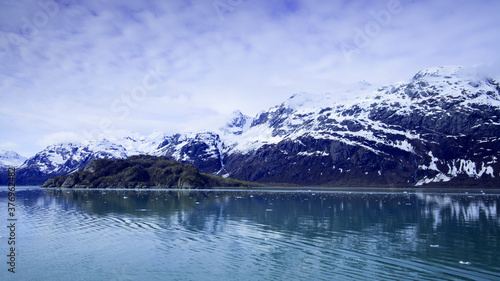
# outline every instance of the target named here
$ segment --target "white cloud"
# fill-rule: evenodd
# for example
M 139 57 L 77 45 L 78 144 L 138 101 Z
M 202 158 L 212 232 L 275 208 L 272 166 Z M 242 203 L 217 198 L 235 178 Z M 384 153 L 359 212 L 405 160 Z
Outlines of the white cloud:
M 47 146 L 58 143 L 62 143 L 79 142 L 82 140 L 82 136 L 76 133 L 72 132 L 58 132 L 56 133 L 55 133 L 43 136 L 38 142 L 41 146 Z
M 170 133 L 180 130 L 217 127 L 221 117 L 237 109 L 251 115 L 279 103 L 294 93 L 304 91 L 316 93 L 335 92 L 343 85 L 363 80 L 375 83 L 389 83 L 410 78 L 420 69 L 437 65 L 473 65 L 499 60 L 498 54 L 500 18 L 496 14 L 500 1 L 401 1 L 402 12 L 391 16 L 390 21 L 348 62 L 340 48 L 343 43 L 353 44 L 357 31 L 374 21 L 373 12 L 383 11 L 392 0 L 369 3 L 365 1 L 276 1 L 254 0 L 243 1 L 220 19 L 211 1 L 76 1 L 70 0 L 58 1 L 58 12 L 32 35 L 24 36 L 23 16 L 32 21 L 36 13 L 44 11 L 36 0 L 0 2 L 0 123 L 0 133 L 6 141 L 17 143 L 26 151 L 35 152 L 61 132 L 73 132 L 80 136 L 84 131 L 98 129 L 100 121 L 110 117 L 116 130 L 129 130 L 144 133 L 160 130 Z M 165 69 L 164 78 L 155 89 L 149 91 L 146 98 L 134 104 L 124 118 L 111 108 L 114 103 L 130 93 L 157 64 Z M 13 43 L 13 37 L 23 39 Z
M 2 142 L 4 143 L 0 143 L 0 150 L 5 150 L 9 151 L 10 150 L 14 150 L 18 148 L 19 146 L 19 145 L 13 142 Z

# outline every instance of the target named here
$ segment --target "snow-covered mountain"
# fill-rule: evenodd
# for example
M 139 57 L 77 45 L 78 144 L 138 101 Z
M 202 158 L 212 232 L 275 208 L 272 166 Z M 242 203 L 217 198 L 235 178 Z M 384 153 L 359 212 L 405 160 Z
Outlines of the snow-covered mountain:
M 500 134 L 500 88 L 498 82 L 491 79 L 467 75 L 458 67 L 440 67 L 420 71 L 409 81 L 381 88 L 368 93 L 365 97 L 339 102 L 330 94 L 321 95 L 301 94 L 293 96 L 282 104 L 272 108 L 256 117 L 251 127 L 233 147 L 226 159 L 226 169 L 231 170 L 229 176 L 248 180 L 287 181 L 306 183 L 351 185 L 388 184 L 405 184 L 416 185 L 449 181 L 453 178 L 464 176 L 466 180 L 481 178 L 486 181 L 500 177 L 497 160 L 499 152 L 498 138 Z M 236 168 L 243 160 L 246 164 L 244 169 Z
M 0 169 L 5 169 L 8 167 L 17 167 L 21 165 L 27 158 L 18 154 L 17 152 L 12 151 L 0 150 Z
M 245 115 L 244 115 L 241 111 L 237 110 L 232 113 L 230 119 L 225 126 L 219 129 L 220 133 L 221 131 L 223 135 L 240 135 L 244 132 L 245 132 L 250 128 L 253 118 Z
M 156 149 L 150 153 L 157 156 L 168 156 L 173 158 L 178 161 L 192 164 L 202 171 L 215 174 L 220 170 L 223 165 L 223 160 L 224 144 L 219 134 L 212 132 L 200 132 L 196 133 L 177 134 L 166 138 Z
M 16 175 L 18 184 L 38 184 L 55 175 L 62 175 L 71 173 L 86 165 L 92 160 L 101 158 L 116 159 L 126 158 L 133 155 L 146 154 L 154 150 L 165 137 L 162 133 L 156 132 L 146 137 L 131 137 L 115 138 L 111 140 L 105 139 L 86 141 L 79 143 L 64 143 L 51 145 L 46 148 L 24 162 L 19 168 Z
M 420 71 L 411 80 L 375 89 L 366 82 L 356 91 L 339 101 L 339 93 L 321 95 L 302 93 L 294 95 L 281 104 L 264 111 L 251 118 L 235 110 L 226 126 L 215 132 L 201 132 L 178 134 L 167 136 L 159 133 L 146 137 L 131 137 L 98 143 L 76 144 L 63 144 L 51 146 L 28 160 L 21 168 L 28 180 L 72 172 L 95 158 L 122 158 L 137 154 L 165 155 L 197 166 L 201 171 L 246 180 L 273 183 L 292 183 L 308 185 L 339 185 L 343 186 L 392 185 L 477 185 L 500 186 L 499 142 L 500 130 L 500 87 L 498 81 L 478 75 L 462 67 L 437 67 Z

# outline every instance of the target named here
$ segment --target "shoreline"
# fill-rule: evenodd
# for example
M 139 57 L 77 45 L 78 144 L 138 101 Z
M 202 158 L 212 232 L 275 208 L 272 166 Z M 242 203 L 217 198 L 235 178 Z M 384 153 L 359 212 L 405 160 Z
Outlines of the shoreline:
M 302 186 L 292 187 L 270 186 L 241 188 L 235 187 L 195 188 L 188 189 L 172 188 L 85 188 L 72 188 L 52 187 L 48 188 L 37 185 L 31 186 L 17 186 L 18 191 L 24 190 L 35 189 L 45 190 L 86 191 L 94 190 L 97 191 L 137 191 L 141 192 L 152 191 L 194 192 L 246 192 L 285 193 L 289 192 L 304 193 L 321 193 L 325 194 L 332 193 L 346 193 L 369 194 L 415 194 L 420 193 L 433 194 L 446 194 L 450 195 L 454 194 L 485 195 L 500 195 L 500 188 L 481 188 L 445 187 L 447 188 L 439 187 L 328 187 Z M 8 186 L 0 186 L 0 191 L 8 190 Z

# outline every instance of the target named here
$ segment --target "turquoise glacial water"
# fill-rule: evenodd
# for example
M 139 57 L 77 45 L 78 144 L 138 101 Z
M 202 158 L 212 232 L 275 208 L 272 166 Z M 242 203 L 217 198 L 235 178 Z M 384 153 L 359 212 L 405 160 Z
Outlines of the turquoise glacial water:
M 9 236 L 7 206 L 7 187 L 0 187 L 0 219 L 3 225 L 0 232 L 0 254 L 3 258 L 0 274 L 0 280 L 357 280 L 500 280 L 500 195 L 494 191 L 409 190 L 336 189 L 329 191 L 304 191 L 255 190 L 251 191 L 119 190 L 83 190 L 43 189 L 36 187 L 18 187 L 16 194 L 16 256 L 15 273 L 8 272 Z

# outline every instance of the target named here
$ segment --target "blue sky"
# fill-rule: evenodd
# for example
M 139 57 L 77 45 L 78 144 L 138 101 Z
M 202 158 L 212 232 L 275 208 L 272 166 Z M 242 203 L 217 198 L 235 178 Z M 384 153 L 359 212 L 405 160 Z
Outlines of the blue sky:
M 457 65 L 498 64 L 500 40 L 500 1 L 421 1 L 393 0 L 385 1 L 256 0 L 144 1 L 2 0 L 0 7 L 0 149 L 14 150 L 29 157 L 53 142 L 80 140 L 93 134 L 118 135 L 131 131 L 147 134 L 157 130 L 169 133 L 212 129 L 221 125 L 230 113 L 237 108 L 250 116 L 281 102 L 296 92 L 324 93 L 329 92 L 343 96 L 341 88 L 362 80 L 376 84 L 386 84 L 409 79 L 419 70 L 437 65 Z

